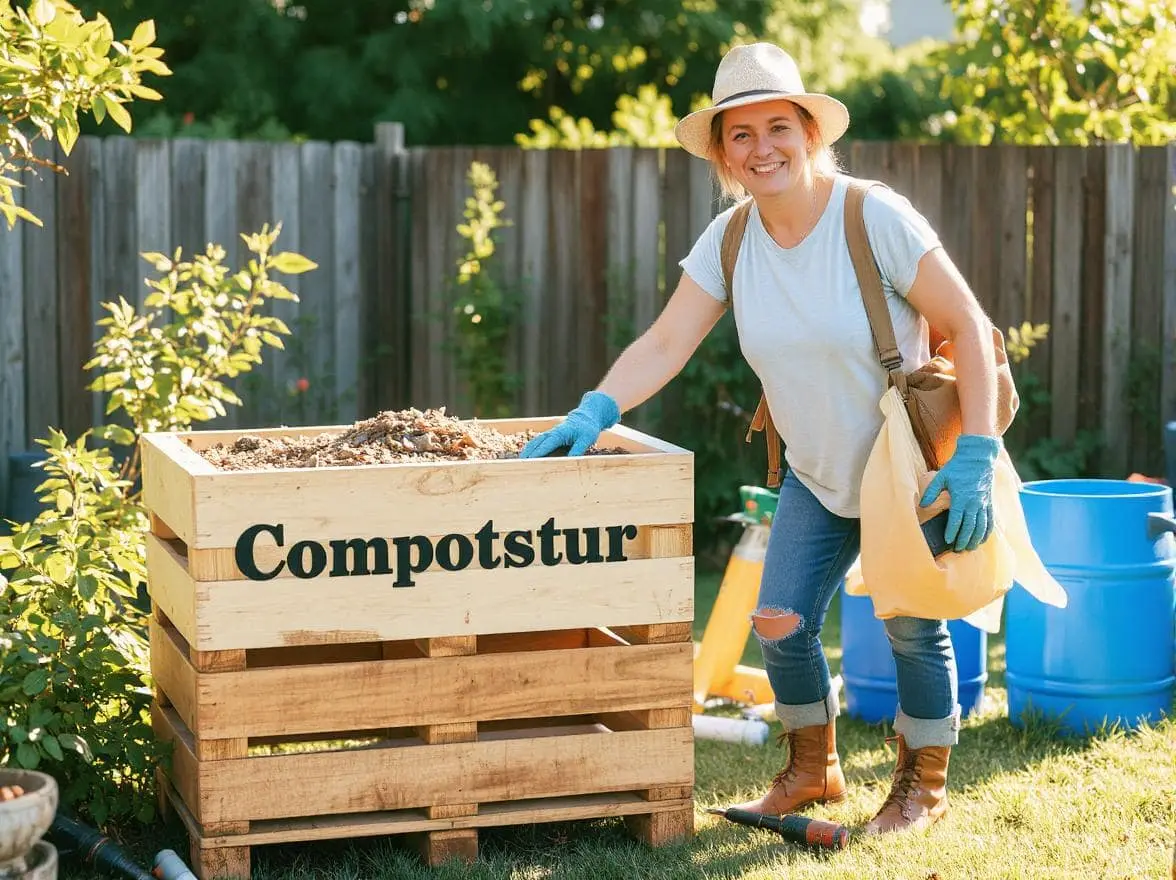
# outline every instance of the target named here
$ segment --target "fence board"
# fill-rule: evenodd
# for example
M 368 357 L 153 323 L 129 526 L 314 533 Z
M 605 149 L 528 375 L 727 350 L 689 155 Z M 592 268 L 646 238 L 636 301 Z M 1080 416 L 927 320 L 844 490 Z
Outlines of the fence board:
M 1163 314 L 1164 207 L 1168 197 L 1165 188 L 1167 175 L 1166 150 L 1161 147 L 1144 147 L 1139 150 L 1134 181 L 1135 197 L 1133 217 L 1131 359 L 1131 380 L 1134 390 L 1131 417 L 1131 452 L 1128 466 L 1133 470 L 1155 475 L 1164 474 L 1164 463 L 1161 448 L 1163 352 L 1163 322 L 1155 317 Z
M 429 384 L 432 349 L 427 333 L 428 327 L 424 317 L 428 308 L 428 247 L 434 223 L 412 223 L 409 231 L 411 244 L 411 301 L 412 305 L 410 330 L 411 381 L 411 405 L 423 409 L 428 406 L 431 389 Z M 411 208 L 414 217 L 429 216 L 428 211 L 429 151 L 417 147 L 410 152 L 410 177 L 413 202 Z
M 915 189 L 917 166 L 917 145 L 912 143 L 885 143 L 883 151 L 883 166 L 886 177 L 895 191 L 910 199 Z
M 1029 312 L 1028 256 L 1027 251 L 1028 173 L 1026 148 L 1013 145 L 1001 145 L 997 150 L 999 173 L 999 185 L 990 187 L 997 191 L 999 202 L 998 206 L 1000 246 L 999 260 L 995 274 L 996 287 L 991 300 L 996 303 L 996 312 L 1000 317 L 999 327 L 1004 330 L 1011 326 L 1019 326 L 1026 318 Z
M 659 226 L 662 216 L 659 159 L 658 151 L 650 148 L 642 148 L 635 151 L 633 174 L 633 236 L 634 336 L 642 334 L 651 326 L 662 306 L 658 283 L 660 256 Z M 652 430 L 661 411 L 661 397 L 655 396 L 635 410 L 629 421 L 639 429 Z
M 607 249 L 609 290 L 609 360 L 614 359 L 635 338 L 636 330 L 633 314 L 634 307 L 633 224 L 633 178 L 634 150 L 630 147 L 621 147 L 608 150 L 608 226 Z
M 377 124 L 374 178 L 374 239 L 373 243 L 374 281 L 368 292 L 374 300 L 372 333 L 367 350 L 370 358 L 373 387 L 369 406 L 375 410 L 400 408 L 412 402 L 408 379 L 410 373 L 409 352 L 410 335 L 404 322 L 411 313 L 410 293 L 407 287 L 406 265 L 411 249 L 406 249 L 404 236 L 409 230 L 404 218 L 405 199 L 409 190 L 408 155 L 404 150 L 404 126 L 394 123 Z
M 974 152 L 971 148 L 949 144 L 943 147 L 942 175 L 943 211 L 940 237 L 948 254 L 978 297 L 982 292 L 977 288 L 971 256 L 972 213 L 969 209 L 973 195 L 973 164 Z
M 239 236 L 260 233 L 265 223 L 272 226 L 271 207 L 272 202 L 271 159 L 274 147 L 267 143 L 254 141 L 239 144 L 236 174 L 235 236 L 238 242 L 238 264 L 243 268 L 253 256 Z M 270 385 L 266 370 L 256 367 L 235 384 L 242 402 L 236 414 L 239 425 L 250 427 L 263 427 L 268 414 L 267 398 Z M 263 369 L 269 354 L 269 348 L 262 349 Z
M 360 332 L 356 340 L 356 358 L 358 374 L 354 404 L 356 419 L 363 419 L 375 414 L 379 410 L 375 404 L 376 366 L 374 355 L 381 330 L 374 319 L 373 298 L 377 289 L 378 254 L 376 186 L 376 150 L 363 148 L 361 152 L 358 213 L 359 233 Z M 396 249 L 397 262 L 404 250 Z M 389 408 L 399 408 L 399 404 L 392 404 Z
M 27 432 L 24 442 L 31 445 L 35 438 L 47 436 L 47 427 L 61 427 L 60 369 L 57 324 L 59 313 L 57 295 L 58 256 L 57 251 L 56 196 L 57 175 L 42 168 L 37 175 L 26 175 L 25 207 L 42 221 L 43 227 L 27 225 L 24 231 L 24 256 L 25 374 L 27 401 Z
M 728 204 L 722 196 L 713 177 L 710 164 L 704 160 L 691 156 L 689 164 L 690 170 L 690 208 L 689 239 L 691 247 L 714 218 L 726 208 Z
M 11 230 L 6 221 L 0 219 L 0 313 L 3 317 L 0 321 L 0 450 L 6 462 L 8 454 L 24 448 L 26 443 L 25 345 L 24 338 L 24 281 L 23 234 L 29 223 L 19 220 Z M 9 468 L 0 466 L 0 515 L 8 515 Z M 24 188 L 14 188 L 13 195 L 16 205 L 23 205 Z
M 457 226 L 468 221 L 464 216 L 467 200 L 475 195 L 468 179 L 474 156 L 473 148 L 460 146 L 449 148 L 452 155 L 450 187 L 449 191 L 450 211 L 449 219 L 442 229 L 444 258 L 436 283 L 438 309 L 442 319 L 441 332 L 441 367 L 444 377 L 444 403 L 452 414 L 466 417 L 474 414 L 474 404 L 467 378 L 458 371 L 452 352 L 458 341 L 456 333 L 457 316 L 453 313 L 451 305 L 452 289 L 457 276 L 459 261 L 470 248 L 470 242 L 457 233 Z
M 307 348 L 304 367 L 310 384 L 305 407 L 299 414 L 304 423 L 325 424 L 334 422 L 332 404 L 335 363 L 334 306 L 332 294 L 332 281 L 334 277 L 334 237 L 333 162 L 331 145 L 319 142 L 307 142 L 301 146 L 299 192 L 301 253 L 316 263 L 319 268 L 303 277 L 300 290 L 299 331 L 314 343 Z
M 360 252 L 361 236 L 359 207 L 362 166 L 361 148 L 358 143 L 345 142 L 334 145 L 334 300 L 335 322 L 335 392 L 338 410 L 335 419 L 343 423 L 352 423 L 358 416 L 357 397 L 358 391 L 360 342 Z
M 970 272 L 968 278 L 978 299 L 997 325 L 1003 329 L 1007 326 L 1007 313 L 999 288 L 1003 239 L 1000 225 L 1002 214 L 1000 199 L 1001 147 L 982 149 L 968 148 L 972 155 L 970 197 L 958 204 L 969 206 L 971 215 L 970 240 Z
M 71 157 L 66 157 L 59 149 L 57 161 L 69 170 L 57 179 L 56 205 L 57 237 L 57 294 L 59 374 L 61 401 L 59 424 L 70 438 L 79 436 L 90 426 L 92 411 L 91 395 L 87 389 L 88 375 L 83 367 L 92 354 L 91 333 L 94 317 L 91 313 L 91 279 L 90 256 L 95 250 L 90 239 L 91 185 L 89 174 L 89 152 L 99 145 L 87 140 L 75 142 Z
M 607 154 L 601 150 L 587 150 L 580 154 L 579 268 L 573 293 L 577 359 L 576 389 L 586 390 L 600 383 L 606 367 L 605 323 L 608 305 L 608 294 L 606 270 L 607 248 L 606 232 L 607 214 Z
M 520 254 L 525 318 L 522 333 L 520 361 L 523 368 L 524 383 L 522 399 L 523 412 L 527 415 L 542 416 L 555 414 L 547 402 L 547 374 L 544 368 L 543 329 L 546 315 L 549 220 L 548 203 L 545 192 L 549 175 L 550 151 L 528 150 L 523 153 L 523 195 L 520 201 Z
M 1106 148 L 1102 146 L 1084 148 L 1086 167 L 1083 183 L 1084 221 L 1080 351 L 1079 368 L 1079 427 L 1097 433 L 1101 427 L 1104 314 L 1104 289 L 1105 254 L 1104 250 L 1106 195 Z
M 1128 143 L 1107 146 L 1105 188 L 1105 230 L 1103 238 L 1104 282 L 1102 344 L 1102 427 L 1106 441 L 1102 461 L 1103 467 L 1112 474 L 1127 477 L 1130 439 L 1130 409 L 1128 375 L 1130 365 L 1132 318 L 1132 275 L 1134 200 L 1136 179 L 1135 148 Z
M 662 195 L 665 219 L 665 242 L 664 265 L 662 271 L 664 292 L 667 299 L 672 294 L 680 279 L 681 270 L 678 264 L 689 253 L 693 240 L 691 233 L 691 202 L 690 179 L 693 157 L 683 150 L 672 150 L 665 153 L 665 171 L 663 176 Z
M 90 254 L 89 309 L 93 319 L 89 331 L 92 355 L 97 341 L 103 334 L 104 330 L 97 322 L 109 316 L 109 312 L 102 307 L 102 303 L 115 301 L 105 286 L 108 275 L 108 264 L 109 256 L 105 248 L 106 240 L 106 216 L 108 208 L 104 197 L 105 187 L 105 150 L 102 141 L 96 138 L 84 138 L 89 144 L 87 170 L 91 193 L 89 223 L 92 248 Z M 105 408 L 108 395 L 98 392 L 91 392 L 91 424 L 98 427 L 106 422 Z M 90 370 L 87 374 L 86 383 L 93 382 L 98 372 Z
M 1041 323 L 1050 324 L 1053 319 L 1053 290 L 1055 207 L 1055 176 L 1054 169 L 1055 151 L 1049 148 L 1031 149 L 1029 161 L 1032 177 L 1030 188 L 1031 208 L 1032 212 L 1030 258 L 1031 263 L 1029 320 L 1035 324 Z M 1027 369 L 1048 393 L 1051 386 L 1051 369 L 1054 329 L 1052 325 L 1044 340 L 1038 342 L 1027 364 Z M 1030 441 L 1050 435 L 1049 406 L 1044 406 L 1026 413 L 1028 424 L 1026 430 Z
M 182 248 L 185 260 L 191 259 L 196 255 L 204 252 L 207 243 L 205 233 L 205 179 L 208 142 L 189 138 L 179 138 L 170 143 L 171 223 L 172 234 L 168 246 L 169 253 L 177 247 Z
M 270 304 L 270 313 L 284 322 L 291 331 L 291 335 L 283 337 L 284 350 L 265 349 L 258 381 L 265 399 L 259 402 L 271 421 L 284 421 L 291 417 L 288 403 L 297 392 L 297 387 L 292 385 L 302 371 L 308 340 L 299 327 L 300 302 L 281 299 Z M 301 253 L 301 170 L 300 147 L 293 142 L 274 145 L 270 161 L 270 221 L 275 228 L 280 224 L 281 228 L 275 245 L 277 250 Z M 278 279 L 297 296 L 301 296 L 302 275 L 281 275 Z M 317 269 L 308 274 L 317 274 Z
M 1165 187 L 1166 200 L 1163 215 L 1164 242 L 1163 247 L 1163 285 L 1162 289 L 1164 337 L 1162 391 L 1164 403 L 1162 413 L 1163 424 L 1176 418 L 1176 145 L 1169 145 L 1166 149 L 1167 180 Z
M 210 141 L 207 146 L 205 162 L 204 211 L 204 237 L 207 243 L 218 245 L 224 250 L 224 264 L 234 272 L 239 266 L 239 251 L 244 248 L 238 237 L 237 199 L 239 144 L 232 141 Z M 218 421 L 218 427 L 231 428 L 240 424 L 241 414 L 238 407 L 229 406 L 225 417 Z
M 1081 327 L 1082 284 L 1083 200 L 1084 153 L 1079 147 L 1061 147 L 1055 151 L 1055 172 L 1053 241 L 1051 349 L 1051 435 L 1062 444 L 1074 441 L 1078 425 L 1078 391 Z
M 942 150 L 935 145 L 923 144 L 916 147 L 914 157 L 917 168 L 912 190 L 909 195 L 915 208 L 923 215 L 937 232 L 941 232 L 944 219 L 943 190 Z
M 157 278 L 159 274 L 151 265 L 141 259 L 139 255 L 150 252 L 168 253 L 174 247 L 171 228 L 170 181 L 171 166 L 169 145 L 166 140 L 135 140 L 135 185 L 132 189 L 136 199 L 136 302 L 141 308 L 149 290 L 141 280 L 146 277 Z
M 549 376 L 548 407 L 553 412 L 565 412 L 574 406 L 585 389 L 581 389 L 576 369 L 576 340 L 581 331 L 576 325 L 576 312 L 572 301 L 577 296 L 576 271 L 580 252 L 578 207 L 580 199 L 579 163 L 580 151 L 561 151 L 552 155 L 548 190 L 552 240 L 551 249 L 552 260 L 546 297 L 550 307 L 545 325 L 545 349 L 542 369 Z
M 478 158 L 491 166 L 499 183 L 497 196 L 505 204 L 499 218 L 507 225 L 497 230 L 495 258 L 496 270 L 510 295 L 520 297 L 525 304 L 526 293 L 523 288 L 522 268 L 523 152 L 514 148 L 479 149 Z M 522 318 L 512 325 L 508 346 L 507 368 L 511 376 L 525 383 L 528 377 L 523 364 L 523 338 L 531 318 L 523 304 Z M 523 394 L 516 393 L 514 410 L 518 410 L 522 405 Z

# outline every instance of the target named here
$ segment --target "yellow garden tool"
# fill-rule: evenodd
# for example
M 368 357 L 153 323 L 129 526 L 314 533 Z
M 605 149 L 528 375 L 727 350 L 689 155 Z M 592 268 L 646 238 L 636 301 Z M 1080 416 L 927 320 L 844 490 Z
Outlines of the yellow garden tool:
M 759 705 L 773 702 L 774 698 L 764 670 L 739 664 L 751 631 L 751 617 L 756 605 L 769 533 L 779 499 L 778 493 L 756 486 L 742 486 L 740 490 L 742 509 L 724 519 L 742 524 L 745 530 L 730 557 L 701 641 L 695 652 L 693 682 L 693 710 L 701 714 L 708 699 L 723 698 L 740 703 Z

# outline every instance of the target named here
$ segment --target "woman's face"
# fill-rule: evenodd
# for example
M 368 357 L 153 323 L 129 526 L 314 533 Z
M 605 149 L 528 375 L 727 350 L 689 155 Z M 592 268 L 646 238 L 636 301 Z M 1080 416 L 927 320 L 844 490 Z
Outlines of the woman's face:
M 795 105 L 787 99 L 753 104 L 724 111 L 722 123 L 724 156 L 732 174 L 752 196 L 758 197 L 784 194 L 801 182 L 808 157 L 808 139 Z

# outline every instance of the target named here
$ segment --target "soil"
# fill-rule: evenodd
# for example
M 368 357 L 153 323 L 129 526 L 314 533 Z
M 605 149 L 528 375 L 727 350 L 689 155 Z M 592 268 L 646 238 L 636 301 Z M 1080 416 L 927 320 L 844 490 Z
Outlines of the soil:
M 217 444 L 199 452 L 206 460 L 222 470 L 257 470 L 408 463 L 505 459 L 517 458 L 523 446 L 538 433 L 529 431 L 507 434 L 475 421 L 462 421 L 441 409 L 384 411 L 372 418 L 356 423 L 341 433 L 333 432 L 309 436 L 265 436 L 245 433 L 230 444 Z M 625 449 L 592 447 L 587 454 L 625 454 Z

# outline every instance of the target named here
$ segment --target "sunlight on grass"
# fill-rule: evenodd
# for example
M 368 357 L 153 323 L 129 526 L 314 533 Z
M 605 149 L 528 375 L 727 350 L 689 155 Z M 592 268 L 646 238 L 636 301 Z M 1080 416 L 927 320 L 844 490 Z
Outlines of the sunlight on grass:
M 674 880 L 678 878 L 725 878 L 729 880 L 842 880 L 915 880 L 971 878 L 990 880 L 1131 880 L 1168 877 L 1176 834 L 1176 720 L 1130 733 L 1111 729 L 1085 739 L 1060 739 L 1051 725 L 1033 721 L 1022 730 L 1009 724 L 1004 686 L 1004 642 L 999 634 L 988 642 L 989 681 L 982 712 L 965 720 L 949 771 L 950 814 L 928 832 L 866 839 L 854 833 L 872 816 L 886 795 L 896 754 L 888 724 L 870 725 L 842 716 L 838 722 L 838 741 L 851 795 L 843 804 L 813 809 L 808 815 L 846 824 L 854 835 L 848 848 L 840 853 L 809 853 L 766 832 L 735 826 L 704 812 L 709 807 L 727 805 L 759 795 L 786 759 L 773 737 L 765 747 L 751 747 L 701 740 L 696 743 L 696 836 L 692 842 L 651 851 L 629 838 L 620 819 L 482 830 L 478 864 L 425 869 L 402 837 L 260 847 L 254 851 L 254 880 Z M 697 584 L 695 639 L 699 639 L 720 584 L 720 574 L 699 573 Z M 184 833 L 173 825 L 136 848 L 146 863 L 163 844 L 187 853 Z M 835 601 L 823 637 L 835 673 L 840 666 L 839 607 Z M 758 645 L 750 637 L 741 662 L 761 667 Z M 64 869 L 65 880 L 91 876 Z

